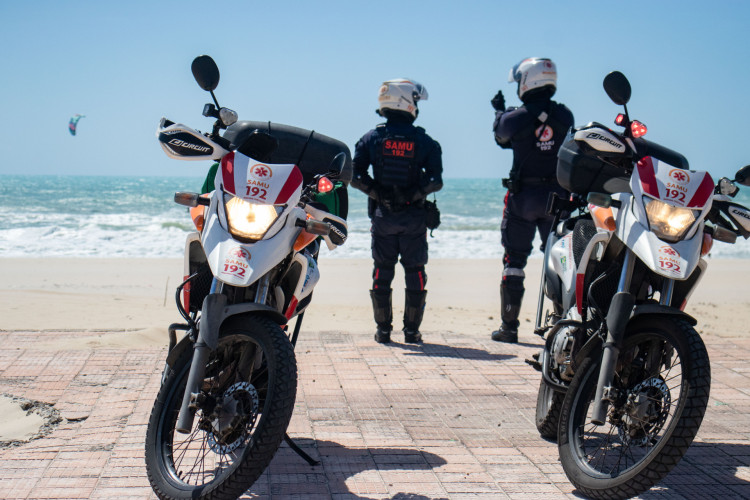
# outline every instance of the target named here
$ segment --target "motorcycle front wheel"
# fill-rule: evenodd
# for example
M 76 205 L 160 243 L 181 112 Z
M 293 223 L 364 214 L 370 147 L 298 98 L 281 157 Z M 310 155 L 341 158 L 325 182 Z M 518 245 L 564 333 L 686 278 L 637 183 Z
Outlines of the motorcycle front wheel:
M 192 349 L 186 349 L 167 372 L 153 407 L 146 434 L 146 465 L 148 477 L 154 491 L 160 499 L 235 499 L 248 489 L 260 476 L 271 461 L 285 435 L 293 411 L 296 394 L 297 370 L 293 347 L 279 326 L 267 318 L 249 315 L 229 318 L 221 328 L 218 348 L 212 352 L 207 362 L 204 380 L 191 432 L 186 434 L 177 432 L 175 428 L 186 385 L 193 353 Z
M 669 316 L 651 317 L 646 321 L 638 317 L 627 328 L 623 347 L 617 360 L 613 385 L 614 402 L 609 404 L 605 424 L 600 426 L 591 423 L 591 412 L 599 374 L 600 357 L 585 359 L 580 365 L 563 402 L 558 437 L 560 460 L 568 479 L 583 494 L 593 498 L 628 498 L 646 491 L 666 476 L 685 454 L 698 431 L 706 409 L 710 387 L 710 365 L 705 345 L 696 331 L 684 320 Z

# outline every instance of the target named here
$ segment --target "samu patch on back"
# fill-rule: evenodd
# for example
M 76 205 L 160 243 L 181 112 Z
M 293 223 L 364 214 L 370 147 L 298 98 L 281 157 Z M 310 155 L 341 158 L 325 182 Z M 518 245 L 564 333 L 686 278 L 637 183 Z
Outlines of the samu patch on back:
M 383 149 L 382 154 L 389 157 L 410 158 L 414 158 L 415 152 L 415 141 L 396 139 L 387 139 L 383 141 Z

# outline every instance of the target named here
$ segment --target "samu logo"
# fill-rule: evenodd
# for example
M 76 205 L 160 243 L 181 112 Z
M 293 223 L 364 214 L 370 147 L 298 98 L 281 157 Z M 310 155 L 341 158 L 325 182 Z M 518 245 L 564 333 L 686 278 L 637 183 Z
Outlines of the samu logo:
M 690 179 L 688 173 L 681 169 L 673 169 L 668 174 L 671 179 L 676 182 L 681 183 L 689 183 Z
M 273 174 L 271 169 L 268 165 L 262 164 L 255 164 L 250 168 L 249 172 L 251 176 L 260 181 L 267 181 L 271 178 Z

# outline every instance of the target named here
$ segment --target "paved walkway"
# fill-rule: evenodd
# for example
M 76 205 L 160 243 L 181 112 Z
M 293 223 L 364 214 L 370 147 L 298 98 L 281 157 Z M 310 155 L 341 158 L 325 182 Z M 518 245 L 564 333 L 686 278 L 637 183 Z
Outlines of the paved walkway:
M 533 421 L 539 376 L 523 361 L 538 349 L 534 344 L 503 345 L 490 341 L 486 335 L 427 332 L 424 346 L 393 344 L 388 347 L 375 344 L 369 335 L 349 335 L 331 332 L 307 333 L 298 342 L 299 391 L 289 434 L 322 464 L 312 468 L 283 444 L 268 470 L 243 498 L 282 499 L 429 499 L 576 498 L 558 462 L 556 445 L 539 439 Z M 158 387 L 165 348 L 42 350 L 34 347 L 53 338 L 91 336 L 93 332 L 0 332 L 0 393 L 53 404 L 63 419 L 52 433 L 28 443 L 0 450 L 0 498 L 68 499 L 89 498 L 145 499 L 154 497 L 147 480 L 143 460 L 143 443 L 147 419 Z M 709 408 L 695 444 L 668 478 L 641 498 L 750 498 L 750 339 L 707 338 L 713 377 Z

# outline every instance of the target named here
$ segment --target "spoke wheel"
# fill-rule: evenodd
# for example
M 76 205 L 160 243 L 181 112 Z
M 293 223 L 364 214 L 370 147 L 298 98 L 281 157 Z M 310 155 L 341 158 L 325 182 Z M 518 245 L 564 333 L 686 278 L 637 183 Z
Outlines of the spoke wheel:
M 626 498 L 646 491 L 669 473 L 687 451 L 699 428 L 707 405 L 710 386 L 710 367 L 707 353 L 701 338 L 689 324 L 679 319 L 653 316 L 630 324 L 616 365 L 613 396 L 614 402 L 609 404 L 605 425 L 598 426 L 591 423 L 591 413 L 599 372 L 599 359 L 586 358 L 580 365 L 562 405 L 558 441 L 561 461 L 568 478 L 582 493 L 595 498 Z
M 148 476 L 155 493 L 162 499 L 210 498 L 223 499 L 236 499 L 253 484 L 269 464 L 284 437 L 293 409 L 296 392 L 296 362 L 291 344 L 278 325 L 265 318 L 254 316 L 229 318 L 221 328 L 218 348 L 209 357 L 191 431 L 185 434 L 175 431 L 176 424 L 192 359 L 192 349 L 186 349 L 168 371 L 154 405 L 147 430 L 146 461 Z

